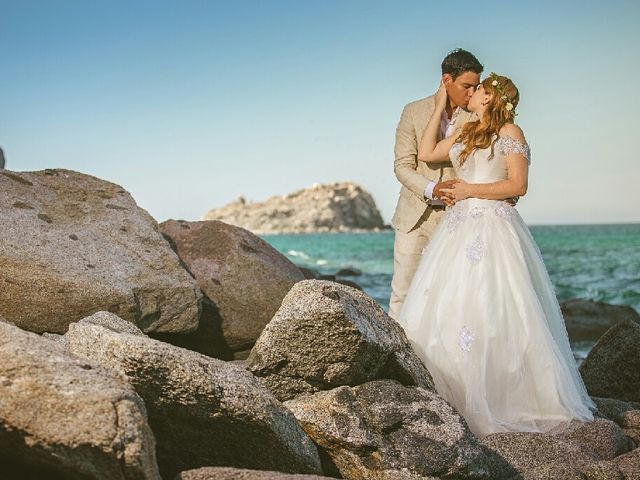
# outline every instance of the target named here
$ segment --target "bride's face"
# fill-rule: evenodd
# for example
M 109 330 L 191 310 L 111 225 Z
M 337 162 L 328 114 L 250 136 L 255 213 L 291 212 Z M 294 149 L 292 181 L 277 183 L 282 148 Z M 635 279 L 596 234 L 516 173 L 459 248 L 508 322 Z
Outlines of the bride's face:
M 468 104 L 468 110 L 478 114 L 482 112 L 485 108 L 491 97 L 491 95 L 486 92 L 482 83 L 480 83 L 475 91 L 471 97 Z

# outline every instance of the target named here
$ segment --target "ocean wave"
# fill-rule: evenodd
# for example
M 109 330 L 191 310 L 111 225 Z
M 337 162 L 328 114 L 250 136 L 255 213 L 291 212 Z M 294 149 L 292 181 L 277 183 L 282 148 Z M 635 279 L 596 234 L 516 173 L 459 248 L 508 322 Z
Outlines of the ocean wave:
M 303 259 L 309 259 L 310 257 L 305 253 L 301 251 L 293 250 L 289 250 L 288 249 L 287 254 L 294 257 L 299 257 Z

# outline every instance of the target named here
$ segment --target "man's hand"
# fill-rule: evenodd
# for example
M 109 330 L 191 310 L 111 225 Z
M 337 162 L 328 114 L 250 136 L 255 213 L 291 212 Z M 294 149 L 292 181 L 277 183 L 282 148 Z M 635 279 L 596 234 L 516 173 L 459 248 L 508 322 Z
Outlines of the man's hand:
M 471 194 L 470 184 L 464 181 L 459 181 L 451 187 L 443 189 L 443 194 L 446 195 L 455 202 L 469 198 Z
M 447 189 L 452 187 L 455 183 L 460 182 L 458 178 L 446 181 L 437 183 L 433 190 L 433 198 L 441 200 L 448 206 L 455 204 L 455 200 L 453 199 L 451 195 L 443 191 L 443 189 Z
M 446 206 L 451 206 L 455 205 L 456 201 L 454 198 L 447 196 L 443 196 L 441 200 L 445 203 Z

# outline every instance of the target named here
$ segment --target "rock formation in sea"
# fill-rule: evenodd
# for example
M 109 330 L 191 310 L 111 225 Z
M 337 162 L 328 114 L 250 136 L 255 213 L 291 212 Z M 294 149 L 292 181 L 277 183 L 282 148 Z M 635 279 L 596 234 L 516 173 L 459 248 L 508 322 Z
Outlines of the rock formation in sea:
M 565 301 L 560 304 L 565 323 L 569 336 L 571 342 L 586 341 L 597 341 L 605 332 L 616 324 L 624 320 L 628 320 L 640 325 L 640 316 L 636 310 L 632 307 L 624 305 L 611 305 L 606 303 L 583 299 L 571 299 Z
M 580 367 L 580 371 L 590 395 L 607 396 L 626 401 L 640 402 L 640 340 L 640 325 L 628 319 L 621 321 L 612 327 L 602 336 L 591 350 L 584 362 Z
M 218 220 L 247 229 L 257 234 L 287 233 L 337 232 L 381 230 L 386 228 L 380 213 L 371 194 L 357 184 L 350 182 L 320 184 L 285 195 L 272 197 L 263 202 L 249 202 L 242 196 L 223 207 L 210 210 L 202 216 L 201 220 Z

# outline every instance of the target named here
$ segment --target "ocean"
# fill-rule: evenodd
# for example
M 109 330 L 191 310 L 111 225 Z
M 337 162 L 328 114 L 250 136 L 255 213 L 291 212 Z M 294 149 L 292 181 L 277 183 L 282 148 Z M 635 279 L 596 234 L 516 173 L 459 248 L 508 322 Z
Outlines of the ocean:
M 640 224 L 615 224 L 611 225 L 539 226 L 529 227 L 541 251 L 559 300 L 563 301 L 572 298 L 590 299 L 620 305 L 630 305 L 640 312 Z M 334 233 L 278 235 L 261 235 L 263 239 L 299 266 L 310 268 L 321 274 L 334 274 L 342 268 L 358 269 L 362 274 L 354 277 L 339 277 L 355 281 L 387 311 L 390 295 L 390 287 L 393 268 L 393 253 L 394 231 L 363 233 Z M 593 344 L 588 342 L 572 345 L 576 358 L 583 359 Z

